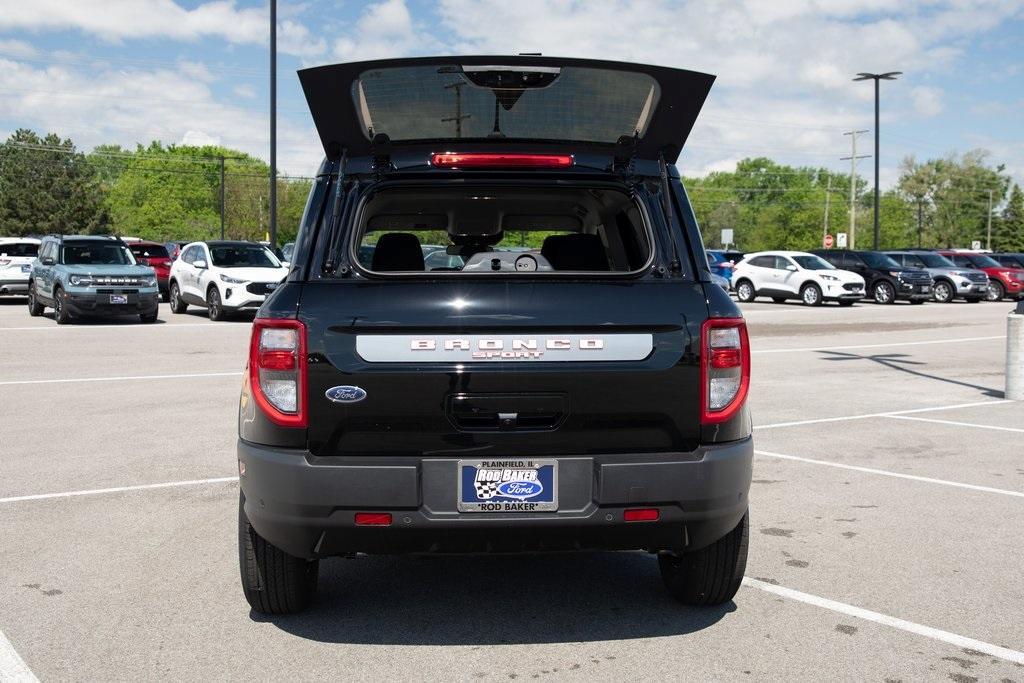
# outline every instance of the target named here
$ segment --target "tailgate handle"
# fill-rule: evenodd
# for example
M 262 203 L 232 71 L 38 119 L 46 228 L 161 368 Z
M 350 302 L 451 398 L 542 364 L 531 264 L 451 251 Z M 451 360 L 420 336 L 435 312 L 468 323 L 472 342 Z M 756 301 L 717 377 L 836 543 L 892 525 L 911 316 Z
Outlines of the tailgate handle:
M 557 429 L 565 419 L 567 401 L 564 394 L 453 394 L 448 397 L 447 411 L 450 422 L 461 431 L 485 432 L 506 431 L 540 431 Z

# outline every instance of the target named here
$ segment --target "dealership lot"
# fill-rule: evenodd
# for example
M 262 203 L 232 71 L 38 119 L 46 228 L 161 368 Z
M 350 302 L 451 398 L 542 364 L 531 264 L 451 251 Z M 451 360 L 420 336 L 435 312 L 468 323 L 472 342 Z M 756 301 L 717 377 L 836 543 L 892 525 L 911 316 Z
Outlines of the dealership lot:
M 1006 304 L 858 305 L 850 309 L 759 303 L 744 305 L 754 351 L 751 402 L 756 430 L 749 579 L 732 606 L 694 611 L 673 603 L 661 587 L 654 558 L 643 554 L 338 559 L 322 564 L 320 600 L 304 615 L 271 619 L 251 614 L 238 586 L 236 546 L 235 411 L 250 326 L 243 320 L 211 324 L 199 313 L 174 317 L 163 304 L 158 324 L 84 324 L 58 328 L 50 318 L 29 318 L 21 299 L 0 300 L 0 606 L 0 678 L 28 669 L 41 679 L 252 678 L 436 679 L 440 678 L 725 679 L 1024 680 L 1024 587 L 1019 566 L 1024 535 L 1024 422 L 1019 405 L 1001 400 Z

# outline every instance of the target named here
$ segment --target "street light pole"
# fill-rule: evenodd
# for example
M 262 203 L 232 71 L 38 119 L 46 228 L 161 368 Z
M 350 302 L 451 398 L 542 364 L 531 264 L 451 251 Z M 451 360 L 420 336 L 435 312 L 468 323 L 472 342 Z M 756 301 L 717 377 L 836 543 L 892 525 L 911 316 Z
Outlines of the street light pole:
M 894 80 L 903 72 L 889 72 L 878 74 L 860 72 L 853 81 L 873 80 L 875 89 L 874 110 L 875 116 L 874 145 L 874 168 L 875 172 L 874 185 L 874 249 L 879 250 L 880 232 L 880 220 L 879 209 L 880 205 L 879 174 L 880 157 L 879 152 L 879 142 L 880 138 L 879 127 L 880 120 L 879 113 L 879 86 L 880 80 Z
M 276 66 L 277 60 L 276 55 L 277 33 L 276 28 L 277 0 L 270 0 L 270 182 L 269 205 L 269 240 L 272 251 L 276 246 L 277 220 L 277 196 L 276 179 L 277 175 L 276 154 L 276 102 L 277 80 Z

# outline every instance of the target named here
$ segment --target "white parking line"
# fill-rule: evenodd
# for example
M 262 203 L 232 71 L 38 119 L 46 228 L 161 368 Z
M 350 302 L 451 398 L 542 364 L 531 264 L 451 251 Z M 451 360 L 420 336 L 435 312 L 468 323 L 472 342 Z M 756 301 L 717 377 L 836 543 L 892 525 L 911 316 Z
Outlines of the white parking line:
M 1009 400 L 988 400 L 973 402 L 905 410 L 843 416 L 776 423 L 754 426 L 754 429 L 759 430 L 806 425 L 846 421 L 877 417 L 888 417 L 928 412 L 981 406 L 998 405 L 1013 402 Z
M 948 339 L 938 340 L 926 340 L 906 342 L 899 342 L 834 346 L 752 350 L 753 355 L 761 354 L 788 353 L 798 352 L 829 351 L 853 349 L 883 348 L 943 344 L 999 340 L 1005 339 L 1005 335 Z
M 0 498 L 0 503 L 9 503 L 85 496 L 135 491 L 211 484 L 231 482 L 237 482 L 238 476 L 168 482 L 107 488 L 19 496 Z
M 952 426 L 994 430 L 1018 433 L 1024 433 L 1024 429 L 1007 427 L 996 426 L 937 419 L 916 417 L 892 414 L 884 416 L 893 419 L 907 420 L 948 425 Z
M 242 371 L 232 372 L 176 374 L 131 376 L 50 379 L 34 380 L 0 381 L 0 386 L 51 384 L 121 381 L 144 380 L 177 379 L 205 378 L 237 376 L 241 375 Z
M 988 643 L 884 614 L 773 584 L 745 576 L 742 585 L 853 617 L 894 628 L 949 644 L 962 649 L 970 649 L 1020 665 L 1024 665 L 1024 652 Z
M 763 456 L 819 465 L 860 472 L 947 486 L 1024 498 L 1024 492 L 1000 489 L 990 487 L 902 473 L 879 469 L 845 464 L 759 450 L 754 450 L 755 454 Z
M 38 683 L 38 680 L 14 648 L 2 631 L 0 631 L 0 683 Z

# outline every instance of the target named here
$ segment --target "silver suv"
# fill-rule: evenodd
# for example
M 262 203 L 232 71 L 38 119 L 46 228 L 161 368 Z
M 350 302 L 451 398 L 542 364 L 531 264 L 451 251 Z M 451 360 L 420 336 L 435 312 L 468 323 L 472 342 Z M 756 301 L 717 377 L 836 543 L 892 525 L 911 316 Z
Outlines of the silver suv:
M 984 299 L 988 288 L 988 277 L 984 271 L 959 267 L 943 255 L 930 251 L 890 251 L 885 253 L 901 265 L 926 270 L 933 278 L 933 298 L 939 303 L 948 303 L 959 297 L 973 304 Z

